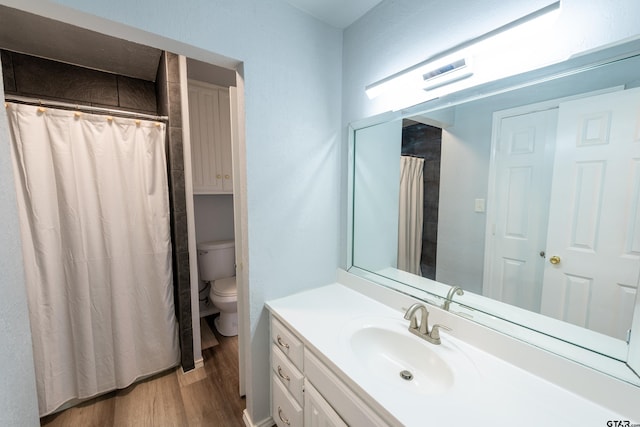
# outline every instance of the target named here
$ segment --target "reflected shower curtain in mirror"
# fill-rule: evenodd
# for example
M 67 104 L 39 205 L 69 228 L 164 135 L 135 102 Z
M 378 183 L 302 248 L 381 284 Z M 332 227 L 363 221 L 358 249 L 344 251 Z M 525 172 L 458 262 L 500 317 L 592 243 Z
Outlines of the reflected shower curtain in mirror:
M 12 137 L 12 153 L 22 237 L 26 285 L 33 343 L 40 414 L 45 415 L 63 405 L 129 385 L 139 378 L 153 374 L 179 364 L 179 349 L 173 299 L 168 195 L 165 154 L 165 125 L 147 122 L 9 103 L 7 109 Z
M 401 156 L 400 181 L 399 219 L 398 248 L 398 269 L 421 276 L 421 268 L 420 264 L 423 228 L 423 202 L 424 194 L 423 171 L 424 159 L 410 156 Z

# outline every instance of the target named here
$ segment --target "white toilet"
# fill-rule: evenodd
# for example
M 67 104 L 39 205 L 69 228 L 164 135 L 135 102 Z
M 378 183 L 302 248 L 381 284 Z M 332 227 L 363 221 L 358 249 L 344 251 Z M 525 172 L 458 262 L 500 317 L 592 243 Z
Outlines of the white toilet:
M 236 336 L 238 332 L 237 297 L 237 292 L 235 272 L 235 244 L 233 240 L 201 242 L 197 245 L 198 253 L 198 264 L 201 281 L 211 283 L 209 295 L 211 301 L 220 311 L 220 316 L 214 320 L 215 326 L 219 333 L 224 336 Z

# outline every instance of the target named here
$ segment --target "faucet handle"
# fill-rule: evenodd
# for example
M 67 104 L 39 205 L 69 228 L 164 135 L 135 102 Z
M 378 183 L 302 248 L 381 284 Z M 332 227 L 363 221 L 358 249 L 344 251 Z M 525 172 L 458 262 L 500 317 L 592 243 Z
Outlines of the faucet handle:
M 446 326 L 439 324 L 435 324 L 432 328 L 430 333 L 429 334 L 430 337 L 439 344 L 440 342 L 440 337 L 439 330 L 442 329 L 449 331 L 453 330 L 452 329 Z

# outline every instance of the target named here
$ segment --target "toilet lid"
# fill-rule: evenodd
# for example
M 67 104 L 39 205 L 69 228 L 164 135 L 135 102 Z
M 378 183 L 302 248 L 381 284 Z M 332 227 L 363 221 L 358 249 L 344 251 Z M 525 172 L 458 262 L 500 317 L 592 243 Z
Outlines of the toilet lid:
M 212 292 L 220 296 L 232 296 L 237 294 L 236 279 L 235 277 L 230 277 L 226 278 L 220 279 L 214 281 L 212 288 Z

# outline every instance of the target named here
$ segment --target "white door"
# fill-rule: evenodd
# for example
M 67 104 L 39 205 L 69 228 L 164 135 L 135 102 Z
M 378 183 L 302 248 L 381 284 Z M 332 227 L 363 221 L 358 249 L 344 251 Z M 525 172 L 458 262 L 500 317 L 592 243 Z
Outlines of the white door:
M 541 313 L 621 339 L 626 339 L 632 320 L 640 266 L 640 88 L 566 102 L 560 105 L 547 244 L 547 254 L 541 308 Z M 549 261 L 559 261 L 556 265 Z
M 551 175 L 557 115 L 557 109 L 548 110 L 503 118 L 500 124 L 498 142 L 495 154 L 495 188 L 492 208 L 496 215 L 490 231 L 493 241 L 493 250 L 488 253 L 487 262 L 488 278 L 485 282 L 489 297 L 533 311 L 539 311 L 544 261 L 548 204 L 551 185 Z

